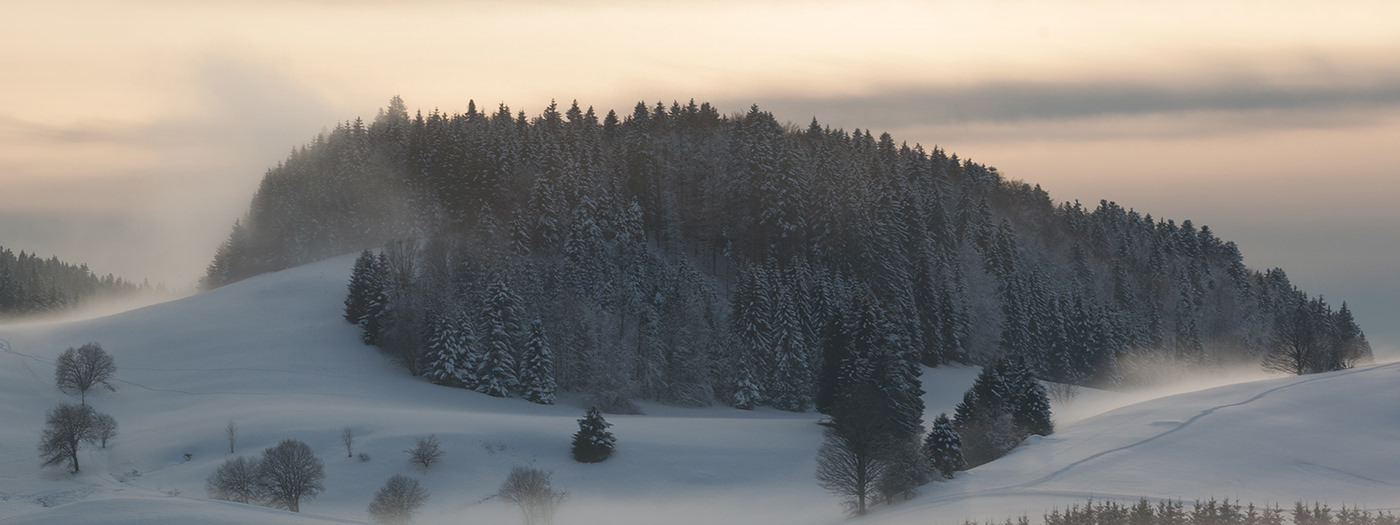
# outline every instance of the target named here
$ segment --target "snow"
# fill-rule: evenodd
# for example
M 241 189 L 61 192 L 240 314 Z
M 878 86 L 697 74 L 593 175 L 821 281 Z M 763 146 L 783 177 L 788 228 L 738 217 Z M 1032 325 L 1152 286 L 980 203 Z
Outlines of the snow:
M 557 406 L 544 406 L 428 384 L 359 342 L 357 330 L 339 317 L 353 255 L 253 278 L 207 293 L 105 317 L 60 323 L 0 327 L 0 523 L 362 523 L 372 493 L 395 473 L 416 477 L 432 494 L 416 523 L 520 523 L 519 510 L 491 497 L 514 464 L 552 470 L 554 487 L 570 492 L 555 522 L 570 523 L 838 523 L 845 519 L 839 502 L 815 485 L 814 456 L 823 436 L 818 414 L 716 407 L 695 409 L 640 403 L 646 415 L 606 415 L 619 445 L 611 460 L 587 465 L 571 461 L 568 445 L 585 408 L 577 396 L 561 395 Z M 1400 458 L 1389 450 L 1400 434 L 1400 365 L 1381 365 L 1322 375 L 1248 382 L 1139 402 L 1131 396 L 1086 389 L 1064 412 L 1055 436 L 1032 439 L 1004 459 L 923 488 L 920 498 L 876 510 L 867 523 L 962 523 L 962 519 L 1043 513 L 1050 508 L 1105 497 L 1237 498 L 1258 503 L 1306 499 L 1378 509 L 1400 507 Z M 84 448 L 81 474 L 69 475 L 61 468 L 40 468 L 36 448 L 46 409 L 75 399 L 53 388 L 53 361 L 64 349 L 91 341 L 98 341 L 116 359 L 115 392 L 88 394 L 91 405 L 116 417 L 121 431 L 107 449 Z M 229 455 L 223 429 L 230 419 L 238 425 L 237 453 L 251 456 L 287 437 L 307 441 L 326 464 L 325 491 L 295 513 L 205 499 L 204 481 Z M 924 371 L 926 422 L 954 407 L 977 373 L 974 367 L 944 367 Z M 447 455 L 427 472 L 410 467 L 403 450 L 434 433 Z M 346 457 L 340 430 L 349 425 L 355 433 L 354 453 L 368 453 L 370 461 Z M 1125 406 L 1093 416 L 1104 404 Z

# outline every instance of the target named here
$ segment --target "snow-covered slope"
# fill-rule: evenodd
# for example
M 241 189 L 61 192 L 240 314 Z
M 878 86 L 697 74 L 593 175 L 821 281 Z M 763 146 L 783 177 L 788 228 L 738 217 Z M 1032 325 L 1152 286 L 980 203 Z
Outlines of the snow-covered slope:
M 1047 438 L 1034 437 L 1003 459 L 958 476 L 954 481 L 928 486 L 922 496 L 870 519 L 871 524 L 962 523 L 965 518 L 1002 518 L 1024 514 L 1037 518 L 1049 509 L 1084 502 L 1087 498 L 1132 501 L 1141 496 L 1191 500 L 1213 497 L 1259 503 L 1277 503 L 1288 509 L 1297 500 L 1329 502 L 1334 507 L 1358 505 L 1375 511 L 1400 509 L 1400 454 L 1394 453 L 1400 438 L 1400 362 L 1331 373 L 1243 383 L 1156 399 L 1124 407 L 1078 422 Z
M 766 410 L 684 409 L 644 404 L 645 416 L 608 416 L 619 441 L 619 452 L 604 464 L 584 465 L 570 460 L 567 446 L 585 407 L 567 395 L 552 407 L 430 385 L 407 374 L 358 340 L 357 330 L 339 317 L 352 257 L 343 257 L 248 280 L 209 293 L 103 318 L 42 325 L 0 327 L 0 521 L 9 523 L 352 523 L 364 521 L 370 496 L 393 473 L 414 475 L 433 493 L 418 523 L 519 523 L 517 509 L 490 497 L 514 464 L 554 470 L 554 484 L 571 493 L 556 519 L 560 523 L 838 523 L 844 518 L 839 503 L 814 484 L 814 454 L 822 439 L 818 416 Z M 1090 496 L 1233 497 L 1261 502 L 1307 498 L 1379 508 L 1400 505 L 1400 460 L 1389 452 L 1400 430 L 1400 367 L 1382 366 L 1333 374 L 1243 384 L 1140 403 L 1061 427 L 1059 434 L 1029 443 L 1003 460 L 924 488 L 921 498 L 879 510 L 868 520 L 879 523 L 961 522 L 963 518 L 1040 512 Z M 85 448 L 80 475 L 39 467 L 35 448 L 47 408 L 73 399 L 53 388 L 53 361 L 63 349 L 96 340 L 117 360 L 116 391 L 89 395 L 90 403 L 118 420 L 121 432 L 108 450 Z M 204 480 L 229 455 L 223 429 L 230 419 L 238 425 L 237 453 L 252 455 L 288 436 L 308 442 L 326 463 L 325 493 L 302 504 L 302 515 L 205 499 Z M 929 417 L 951 410 L 976 373 L 970 368 L 939 368 L 925 374 Z M 410 468 L 402 451 L 427 434 L 436 434 L 448 455 L 426 473 Z M 369 454 L 369 462 L 347 457 L 339 435 L 347 425 L 356 433 L 354 452 Z
M 371 494 L 396 472 L 415 476 L 432 494 L 419 523 L 511 523 L 519 520 L 517 509 L 491 497 L 514 464 L 554 470 L 554 485 L 571 493 L 558 521 L 651 523 L 658 514 L 674 515 L 673 523 L 771 523 L 774 519 L 816 522 L 840 519 L 840 506 L 813 483 L 813 457 L 822 437 L 817 415 L 727 408 L 682 409 L 643 403 L 645 416 L 607 416 L 619 441 L 619 452 L 604 464 L 582 465 L 569 458 L 569 442 L 586 407 L 567 395 L 552 407 L 432 385 L 412 377 L 358 340 L 358 331 L 339 317 L 352 257 L 343 257 L 248 280 L 207 293 L 104 318 L 74 322 L 0 328 L 0 520 L 17 523 L 69 523 L 100 516 L 101 523 L 189 523 L 192 515 L 212 523 L 364 521 Z M 88 395 L 91 404 L 116 418 L 121 432 L 108 450 L 86 448 L 81 456 L 82 473 L 71 477 L 61 468 L 40 469 L 35 448 L 47 408 L 74 399 L 53 387 L 53 361 L 64 348 L 99 341 L 117 362 L 116 391 Z M 230 419 L 238 425 L 237 453 L 252 455 L 288 436 L 308 442 L 326 463 L 325 493 L 303 504 L 301 517 L 260 508 L 205 500 L 204 479 L 229 456 L 223 429 Z M 448 455 L 427 473 L 410 468 L 403 451 L 428 434 L 436 434 Z M 354 454 L 369 453 L 369 462 L 347 457 L 340 434 L 347 425 L 355 431 Z M 970 383 L 969 370 L 950 375 L 962 379 Z

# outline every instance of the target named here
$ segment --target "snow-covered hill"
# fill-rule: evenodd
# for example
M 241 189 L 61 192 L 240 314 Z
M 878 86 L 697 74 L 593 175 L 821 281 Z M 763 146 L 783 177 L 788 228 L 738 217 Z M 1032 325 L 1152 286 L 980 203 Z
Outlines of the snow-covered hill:
M 514 464 L 554 470 L 554 485 L 570 492 L 557 523 L 838 523 L 844 518 L 839 503 L 814 484 L 814 456 L 822 438 L 817 416 L 768 410 L 686 409 L 644 404 L 645 416 L 608 416 L 620 446 L 613 459 L 589 466 L 571 461 L 567 446 L 585 407 L 567 395 L 552 407 L 430 385 L 390 365 L 339 316 L 352 257 L 343 257 L 240 282 L 208 293 L 100 319 L 0 328 L 0 520 L 7 523 L 363 523 L 371 494 L 396 472 L 415 476 L 433 493 L 418 523 L 517 523 L 517 509 L 490 497 Z M 1028 443 L 1010 456 L 945 483 L 926 486 L 920 498 L 876 511 L 871 523 L 960 522 L 966 517 L 1032 514 L 1089 497 L 1237 497 L 1258 502 L 1306 498 L 1378 508 L 1400 507 L 1400 458 L 1389 452 L 1400 431 L 1400 367 L 1386 365 L 1325 375 L 1240 384 L 1140 403 L 1063 426 L 1056 435 Z M 85 448 L 79 476 L 39 465 L 35 448 L 47 408 L 71 398 L 53 388 L 53 361 L 64 349 L 97 340 L 117 360 L 116 392 L 98 392 L 89 401 L 118 420 L 121 432 L 109 449 Z M 302 515 L 205 499 L 204 479 L 229 456 L 223 429 L 231 419 L 238 425 L 237 453 L 252 455 L 288 436 L 308 442 L 326 463 L 325 493 L 302 504 Z M 939 368 L 924 375 L 930 416 L 951 409 L 976 374 L 972 368 Z M 427 473 L 411 468 L 403 451 L 428 433 L 437 435 L 448 455 Z M 370 455 L 368 463 L 346 456 L 340 435 L 346 425 L 356 433 L 354 452 Z
M 1130 502 L 1142 496 L 1190 501 L 1214 497 L 1262 504 L 1275 502 L 1286 509 L 1299 499 L 1378 510 L 1400 510 L 1400 454 L 1394 453 L 1400 440 L 1400 362 L 1330 373 L 1243 383 L 1145 401 L 1086 419 L 1045 438 L 1034 437 L 1004 458 L 970 472 L 960 473 L 955 481 L 928 487 L 922 496 L 869 519 L 870 524 L 962 523 L 965 518 L 990 519 L 1027 514 L 1036 520 L 1047 510 L 1093 499 L 1117 499 Z

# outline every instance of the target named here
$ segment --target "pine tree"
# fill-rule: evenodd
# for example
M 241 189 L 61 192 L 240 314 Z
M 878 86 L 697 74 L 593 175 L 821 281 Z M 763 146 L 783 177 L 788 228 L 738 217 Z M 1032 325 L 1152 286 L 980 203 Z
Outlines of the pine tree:
M 367 345 L 376 345 L 380 342 L 387 320 L 392 314 L 389 295 L 387 290 L 388 282 L 389 265 L 386 257 L 382 252 L 378 257 L 365 287 L 367 300 L 362 313 L 358 320 L 358 324 L 362 330 L 362 340 Z
M 608 459 L 614 450 L 616 439 L 608 429 L 612 425 L 606 421 L 596 407 L 590 407 L 587 411 L 585 417 L 579 420 L 579 431 L 573 435 L 572 454 L 575 460 L 584 463 L 596 463 Z
M 549 405 L 554 404 L 556 387 L 552 352 L 545 336 L 542 321 L 536 318 L 531 324 L 525 345 L 520 373 L 520 383 L 523 398 L 534 403 Z
M 737 367 L 734 371 L 734 391 L 731 403 L 735 408 L 748 410 L 757 406 L 762 396 L 762 392 L 760 388 L 752 358 L 746 355 L 739 355 L 736 360 Z
M 459 385 L 462 370 L 458 368 L 464 362 L 466 350 L 462 345 L 463 338 L 454 315 L 431 315 L 428 325 L 427 352 L 423 359 L 427 364 L 423 376 L 437 385 Z
M 481 341 L 482 355 L 476 373 L 478 380 L 476 390 L 497 397 L 506 397 L 512 394 L 519 385 L 515 346 L 519 329 L 517 306 L 519 301 L 504 282 L 497 281 L 487 289 L 487 299 L 482 311 L 482 323 L 483 333 Z
M 364 250 L 356 260 L 353 267 L 346 300 L 344 318 L 351 323 L 358 323 L 368 307 L 370 299 L 371 285 L 376 261 L 374 255 L 368 250 Z
M 813 391 L 812 376 L 808 361 L 808 350 L 805 336 L 797 316 L 799 298 L 791 297 L 795 286 L 785 283 L 786 293 L 782 293 L 774 313 L 777 317 L 773 327 L 776 339 L 774 347 L 774 361 L 767 389 L 769 404 L 777 409 L 800 412 L 810 408 Z
M 1023 362 L 1015 361 L 1009 363 L 1008 375 L 1011 381 L 1012 395 L 1008 409 L 1014 420 L 1030 434 L 1045 436 L 1050 435 L 1054 431 L 1048 396 L 1043 385 L 1037 380 Z
M 930 432 L 926 437 L 923 444 L 922 452 L 929 465 L 933 468 L 938 475 L 947 479 L 953 479 L 954 473 L 964 466 L 961 438 L 952 422 L 945 413 L 939 415 L 934 421 Z

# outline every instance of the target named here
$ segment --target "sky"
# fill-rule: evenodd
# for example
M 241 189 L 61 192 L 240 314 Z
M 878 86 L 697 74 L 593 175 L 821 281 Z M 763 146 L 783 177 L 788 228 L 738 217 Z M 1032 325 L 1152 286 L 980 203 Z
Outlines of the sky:
M 336 122 L 371 116 L 394 95 L 402 95 L 411 110 L 461 112 L 470 99 L 487 108 L 503 103 L 534 116 L 552 100 L 627 112 L 637 101 L 709 101 L 726 113 L 756 105 L 800 126 L 816 119 L 837 129 L 870 129 L 997 167 L 1007 177 L 1043 186 L 1056 201 L 1080 201 L 1091 208 L 1103 198 L 1157 217 L 1208 225 L 1222 238 L 1238 243 L 1250 268 L 1282 267 L 1301 290 L 1349 305 L 1376 346 L 1400 345 L 1400 205 L 1400 79 L 1400 3 L 1384 1 L 873 1 L 588 1 L 167 0 L 0 2 L 0 245 L 87 264 L 96 272 L 191 288 L 268 168 Z

